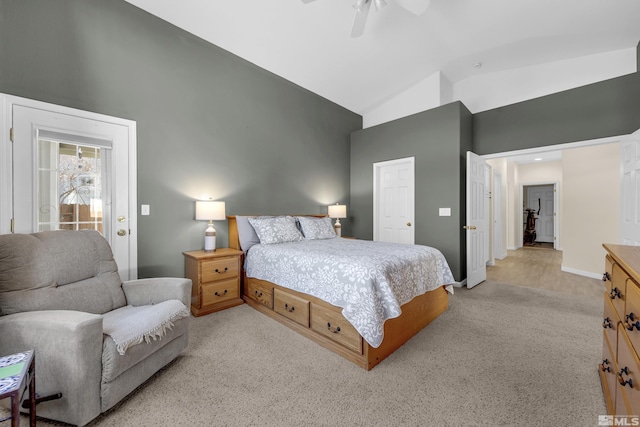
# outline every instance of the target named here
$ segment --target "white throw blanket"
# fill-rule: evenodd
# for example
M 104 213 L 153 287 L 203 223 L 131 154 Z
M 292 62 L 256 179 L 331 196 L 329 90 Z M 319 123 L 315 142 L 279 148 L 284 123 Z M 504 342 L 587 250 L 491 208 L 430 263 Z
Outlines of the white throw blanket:
M 130 346 L 162 338 L 166 334 L 166 330 L 173 328 L 173 322 L 190 315 L 189 310 L 181 301 L 173 299 L 152 305 L 138 306 L 128 305 L 107 313 L 103 315 L 103 333 L 110 336 L 114 340 L 118 353 L 123 355 Z

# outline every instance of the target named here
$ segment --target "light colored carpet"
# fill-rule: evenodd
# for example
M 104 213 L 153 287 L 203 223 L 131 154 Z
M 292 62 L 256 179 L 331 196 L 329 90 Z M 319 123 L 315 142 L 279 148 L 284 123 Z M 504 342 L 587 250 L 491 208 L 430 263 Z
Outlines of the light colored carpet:
M 603 283 L 600 279 L 594 279 L 562 271 L 563 252 L 540 245 L 531 247 L 523 247 L 516 250 L 507 250 L 508 256 L 501 260 L 496 260 L 495 265 L 487 267 L 487 279 L 498 283 L 552 290 L 568 294 L 601 297 L 605 289 Z M 604 256 L 600 267 L 604 273 Z
M 119 405 L 93 422 L 94 426 L 514 426 L 597 426 L 597 419 L 605 410 L 597 369 L 601 359 L 602 297 L 566 295 L 558 292 L 485 282 L 472 289 L 458 289 L 450 299 L 450 309 L 379 365 L 368 372 L 337 356 L 245 305 L 191 320 L 190 346 L 177 360 L 161 371 Z M 40 419 L 39 426 L 60 425 Z

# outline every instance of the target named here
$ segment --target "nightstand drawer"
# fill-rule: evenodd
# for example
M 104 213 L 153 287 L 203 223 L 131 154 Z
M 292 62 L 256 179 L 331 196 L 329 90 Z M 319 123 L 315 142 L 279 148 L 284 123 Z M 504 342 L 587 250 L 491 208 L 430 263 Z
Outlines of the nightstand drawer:
M 269 308 L 269 309 L 273 309 L 273 298 L 272 294 L 273 288 L 269 286 L 265 285 L 261 283 L 251 282 L 247 287 L 246 291 L 246 296 L 259 303 Z
M 201 264 L 202 272 L 201 270 L 202 281 L 204 283 L 236 277 L 239 275 L 239 262 L 237 257 L 227 257 L 229 258 L 216 259 L 204 261 Z
M 274 289 L 274 311 L 306 327 L 309 327 L 309 301 L 305 300 L 301 298 L 276 289 Z
M 339 313 L 317 305 L 312 303 L 311 306 L 311 328 L 340 344 L 359 354 L 362 354 L 362 338 L 354 327 Z
M 202 286 L 202 302 L 203 306 L 218 303 L 232 299 L 239 298 L 239 291 L 238 293 L 239 286 L 238 277 L 231 279 L 204 284 Z

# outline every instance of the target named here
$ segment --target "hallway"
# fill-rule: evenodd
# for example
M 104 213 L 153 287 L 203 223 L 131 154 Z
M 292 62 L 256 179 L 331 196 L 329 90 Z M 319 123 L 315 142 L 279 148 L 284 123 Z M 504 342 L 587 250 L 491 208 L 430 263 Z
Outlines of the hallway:
M 602 297 L 604 290 L 604 281 L 561 271 L 562 253 L 563 252 L 537 245 L 523 247 L 516 250 L 509 250 L 507 257 L 502 260 L 496 260 L 495 266 L 487 266 L 487 281 L 551 290 L 570 294 Z M 604 256 L 602 268 L 604 272 Z

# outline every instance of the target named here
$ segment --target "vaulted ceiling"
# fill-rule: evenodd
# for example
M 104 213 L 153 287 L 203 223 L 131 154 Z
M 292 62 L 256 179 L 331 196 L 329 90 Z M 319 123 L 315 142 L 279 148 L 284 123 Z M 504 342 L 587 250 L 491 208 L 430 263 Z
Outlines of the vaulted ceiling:
M 432 0 L 426 12 L 419 16 L 409 12 L 394 0 L 386 0 L 387 5 L 379 9 L 371 6 L 363 35 L 353 39 L 350 34 L 356 11 L 353 6 L 356 0 L 317 0 L 306 4 L 299 0 L 126 0 L 132 4 L 282 77 L 359 114 L 364 114 L 440 70 L 452 85 L 477 74 L 494 72 L 635 47 L 640 40 L 640 0 Z

